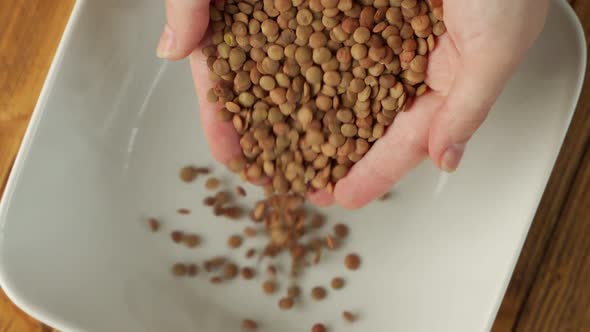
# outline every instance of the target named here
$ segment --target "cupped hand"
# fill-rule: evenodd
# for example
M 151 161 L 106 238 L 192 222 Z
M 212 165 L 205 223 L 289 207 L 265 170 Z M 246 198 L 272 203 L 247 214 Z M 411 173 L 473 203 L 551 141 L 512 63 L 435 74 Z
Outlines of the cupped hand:
M 407 111 L 398 115 L 384 137 L 377 141 L 366 155 L 352 167 L 348 175 L 337 183 L 333 194 L 321 191 L 311 195 L 312 201 L 319 205 L 328 205 L 335 202 L 348 208 L 358 208 L 387 192 L 395 183 L 428 156 L 443 171 L 452 172 L 458 168 L 467 143 L 482 123 L 505 85 L 541 31 L 547 14 L 549 0 L 443 0 L 443 7 L 447 33 L 438 39 L 436 48 L 430 56 L 426 82 L 432 90 L 417 99 Z M 209 14 L 209 0 L 167 0 L 167 23 L 158 48 L 158 56 L 170 59 L 179 59 L 189 56 L 197 93 L 199 97 L 202 121 L 214 158 L 225 164 L 232 158 L 241 154 L 237 135 L 231 123 L 222 122 L 215 117 L 219 106 L 206 102 L 206 93 L 211 87 L 205 58 L 197 49 L 205 33 Z

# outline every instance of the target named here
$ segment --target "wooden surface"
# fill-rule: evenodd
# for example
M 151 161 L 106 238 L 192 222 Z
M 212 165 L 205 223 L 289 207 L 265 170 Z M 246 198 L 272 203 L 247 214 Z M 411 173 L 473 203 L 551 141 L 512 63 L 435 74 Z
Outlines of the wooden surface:
M 520 332 L 590 332 L 590 220 L 590 84 L 587 84 L 558 161 L 551 178 L 494 326 L 493 332 L 515 331 Z M 29 119 L 73 4 L 75 0 L 0 0 L 0 196 Z M 29 317 L 17 308 L 0 291 L 0 332 L 51 331 L 51 329 Z M 585 0 L 570 1 L 583 22 L 586 33 L 590 36 L 590 2 Z

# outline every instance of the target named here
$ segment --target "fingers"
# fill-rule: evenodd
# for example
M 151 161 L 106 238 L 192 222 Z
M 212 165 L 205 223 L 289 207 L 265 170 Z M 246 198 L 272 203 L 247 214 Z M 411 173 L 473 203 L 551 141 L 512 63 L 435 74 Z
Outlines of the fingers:
M 206 57 L 198 50 L 191 54 L 190 59 L 191 68 L 199 103 L 202 126 L 211 151 L 214 158 L 219 162 L 227 165 L 233 158 L 243 155 L 239 143 L 239 137 L 232 123 L 222 121 L 218 116 L 218 112 L 221 107 L 219 104 L 208 102 L 206 96 L 208 91 L 213 87 L 213 83 L 209 79 L 208 68 L 206 62 Z
M 429 153 L 431 158 L 439 168 L 448 172 L 452 172 L 457 169 L 462 158 L 466 143 L 480 126 L 487 116 L 490 110 L 516 66 L 512 59 L 487 53 L 482 55 L 464 57 L 444 105 L 436 114 L 429 135 Z
M 157 57 L 173 60 L 181 59 L 187 56 L 196 48 L 206 31 L 209 20 L 209 0 L 166 0 L 166 12 L 167 22 L 165 26 L 158 45 L 157 52 Z
M 429 125 L 435 112 L 443 103 L 443 96 L 430 92 L 417 99 L 410 111 L 398 114 L 395 120 L 388 130 L 385 136 L 376 142 L 362 159 L 354 165 L 348 175 L 336 184 L 334 195 L 336 202 L 347 208 L 359 208 L 387 192 L 397 181 L 420 163 L 427 155 Z
M 313 192 L 308 194 L 308 198 L 310 202 L 317 206 L 324 207 L 332 205 L 334 202 L 334 196 L 330 193 L 325 190 L 318 190 L 320 191 Z

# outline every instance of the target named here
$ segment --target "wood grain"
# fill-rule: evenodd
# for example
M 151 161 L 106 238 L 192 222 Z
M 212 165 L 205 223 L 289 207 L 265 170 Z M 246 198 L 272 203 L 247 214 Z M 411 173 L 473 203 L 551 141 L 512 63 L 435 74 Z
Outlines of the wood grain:
M 529 330 L 522 330 L 520 326 L 529 326 L 523 319 L 531 319 L 530 315 L 526 315 L 530 308 L 541 304 L 533 302 L 542 292 L 551 290 L 536 287 L 543 273 L 556 272 L 548 269 L 545 265 L 547 260 L 556 255 L 554 241 L 563 236 L 576 236 L 571 230 L 561 228 L 561 224 L 566 222 L 563 216 L 567 205 L 584 199 L 580 192 L 576 191 L 574 185 L 579 179 L 580 174 L 590 172 L 590 161 L 582 158 L 590 149 L 590 84 L 585 84 L 579 104 L 558 159 L 533 223 L 495 323 L 493 332 L 516 331 L 536 331 L 535 329 Z M 590 36 L 590 2 L 571 0 L 571 4 L 582 21 L 586 36 Z M 578 226 L 582 227 L 590 223 L 590 204 L 576 206 L 579 214 Z M 571 325 L 581 327 L 585 325 L 583 317 L 573 317 Z M 543 312 L 532 318 L 542 322 L 546 319 L 549 312 Z M 585 293 L 586 299 L 590 299 L 590 282 L 579 292 Z M 590 331 L 581 329 L 573 330 L 563 328 L 550 331 Z M 571 308 L 564 303 L 556 303 L 564 308 Z
M 590 245 L 587 239 L 590 228 L 590 87 L 586 86 L 567 137 L 541 203 L 493 329 L 494 332 L 516 331 L 565 332 L 590 331 Z M 67 19 L 75 0 L 0 0 L 0 130 L 0 195 L 21 141 Z M 0 332 L 47 331 L 51 329 L 37 322 L 18 309 L 0 291 Z M 581 18 L 588 36 L 590 32 L 590 2 L 584 0 L 570 1 Z
M 0 0 L 0 197 L 1 197 L 6 180 L 28 123 L 71 10 L 75 0 Z M 50 328 L 32 319 L 11 303 L 4 293 L 0 291 L 0 332 L 48 332 Z
M 585 156 L 582 165 L 586 165 L 578 172 L 568 200 L 563 209 L 559 222 L 549 243 L 527 300 L 521 310 L 514 331 L 523 331 L 551 332 L 560 331 L 590 331 L 590 243 L 589 239 L 590 229 L 590 149 L 586 149 Z

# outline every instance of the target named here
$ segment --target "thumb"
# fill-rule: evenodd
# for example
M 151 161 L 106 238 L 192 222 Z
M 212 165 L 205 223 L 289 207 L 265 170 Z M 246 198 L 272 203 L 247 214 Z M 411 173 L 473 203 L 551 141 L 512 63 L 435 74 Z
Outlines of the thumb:
M 463 156 L 465 145 L 486 118 L 490 110 L 517 65 L 510 56 L 504 57 L 488 53 L 486 54 L 466 57 L 460 61 L 461 65 L 443 106 L 435 116 L 429 134 L 429 153 L 431 158 L 438 167 L 445 171 L 450 172 L 456 170 Z
M 157 57 L 173 60 L 181 59 L 187 56 L 196 48 L 206 31 L 209 20 L 209 0 L 166 0 L 166 12 L 167 22 L 165 26 L 158 45 L 157 52 Z

